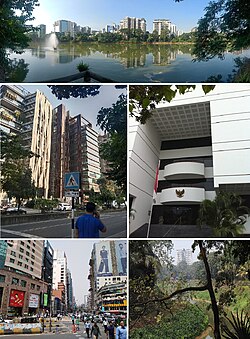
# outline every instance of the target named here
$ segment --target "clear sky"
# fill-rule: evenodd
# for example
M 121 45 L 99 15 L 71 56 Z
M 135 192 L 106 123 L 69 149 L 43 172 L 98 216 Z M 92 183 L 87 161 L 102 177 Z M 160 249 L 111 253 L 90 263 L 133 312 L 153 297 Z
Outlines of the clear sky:
M 50 240 L 49 238 L 49 242 L 54 250 L 61 250 L 65 252 L 67 259 L 67 266 L 71 272 L 73 284 L 73 292 L 76 299 L 76 303 L 79 305 L 84 302 L 84 295 L 88 295 L 89 284 L 89 280 L 87 279 L 89 272 L 89 261 L 91 257 L 91 252 L 93 248 L 94 243 L 100 242 L 98 241 L 100 240 L 94 241 L 86 239 L 78 239 Z
M 53 95 L 50 88 L 46 85 L 39 85 L 35 84 L 33 85 L 20 85 L 24 88 L 32 93 L 36 91 L 37 89 L 44 93 L 51 103 L 54 108 L 61 104 L 65 105 L 66 109 L 70 111 L 70 115 L 73 116 L 77 115 L 81 113 L 84 117 L 92 123 L 93 129 L 99 132 L 99 128 L 96 125 L 96 120 L 97 114 L 102 107 L 111 107 L 113 103 L 116 103 L 120 94 L 122 93 L 126 94 L 126 89 L 117 89 L 112 85 L 105 85 L 101 86 L 99 94 L 95 96 L 82 99 L 78 98 L 73 98 L 58 100 L 55 95 Z
M 82 26 L 89 26 L 93 29 L 102 29 L 108 24 L 119 24 L 121 19 L 127 16 L 141 18 L 145 18 L 147 22 L 147 30 L 152 32 L 153 24 L 153 20 L 158 18 L 169 19 L 173 23 L 177 25 L 177 29 L 187 32 L 197 25 L 197 21 L 204 15 L 204 9 L 210 0 L 187 0 L 177 3 L 173 0 L 97 0 L 40 0 L 40 6 L 35 9 L 34 14 L 35 18 L 34 25 L 47 24 L 47 34 L 53 30 L 53 23 L 57 20 L 61 19 L 73 21 Z

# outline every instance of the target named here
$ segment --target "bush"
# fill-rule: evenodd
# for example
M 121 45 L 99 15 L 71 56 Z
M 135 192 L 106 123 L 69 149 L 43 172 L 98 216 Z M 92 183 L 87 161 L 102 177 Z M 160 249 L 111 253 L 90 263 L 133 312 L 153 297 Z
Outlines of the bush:
M 199 335 L 207 328 L 208 324 L 208 318 L 197 306 L 189 304 L 183 309 L 177 312 L 172 318 L 168 319 L 163 318 L 161 322 L 156 326 L 146 326 L 142 328 L 134 330 L 131 334 L 131 339 L 139 339 L 143 338 L 152 339 L 164 338 L 173 339 L 194 339 Z
M 77 68 L 80 73 L 81 72 L 89 70 L 89 65 L 85 63 L 81 62 L 77 65 Z

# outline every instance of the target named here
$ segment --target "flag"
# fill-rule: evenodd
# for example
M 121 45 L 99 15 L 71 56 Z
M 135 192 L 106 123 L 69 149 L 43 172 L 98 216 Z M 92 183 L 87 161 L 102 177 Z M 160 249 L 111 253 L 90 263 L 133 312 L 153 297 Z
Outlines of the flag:
M 153 203 L 156 203 L 157 192 L 158 186 L 159 168 L 160 166 L 160 160 L 159 160 L 156 170 L 156 174 L 154 186 L 153 199 Z

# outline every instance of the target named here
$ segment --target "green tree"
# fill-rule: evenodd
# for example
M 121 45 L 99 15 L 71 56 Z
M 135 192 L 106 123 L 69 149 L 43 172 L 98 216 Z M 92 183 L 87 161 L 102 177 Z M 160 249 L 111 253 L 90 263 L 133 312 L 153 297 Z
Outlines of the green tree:
M 15 197 L 17 201 L 19 209 L 22 200 L 25 199 L 30 198 L 35 196 L 35 188 L 31 176 L 31 170 L 27 165 L 30 157 L 35 156 L 31 151 L 25 149 L 22 145 L 22 141 L 21 136 L 17 135 L 11 135 L 1 131 L 1 156 L 2 164 L 1 168 L 2 182 L 2 189 L 7 192 L 9 198 Z
M 196 38 L 194 54 L 195 54 L 198 60 L 208 60 L 217 56 L 223 59 L 225 50 L 238 50 L 242 48 L 248 48 L 250 44 L 250 2 L 247 0 L 215 0 L 209 2 L 208 6 L 205 9 L 205 16 L 198 21 L 198 29 L 196 33 Z
M 199 213 L 198 223 L 202 228 L 202 225 L 206 225 L 210 226 L 213 230 L 214 236 L 225 237 L 234 237 L 238 235 L 242 234 L 249 212 L 248 208 L 242 205 L 242 198 L 236 194 L 224 192 L 219 192 L 213 201 L 209 200 L 205 200 L 201 203 Z
M 38 7 L 38 0 L 1 0 L 0 13 L 1 20 L 0 21 L 0 80 L 2 79 L 4 82 L 8 75 L 9 67 L 14 67 L 14 65 L 8 66 L 11 62 L 8 58 L 8 54 L 6 53 L 6 49 L 10 49 L 17 53 L 21 53 L 23 48 L 27 47 L 30 39 L 26 34 L 33 29 L 31 25 L 25 24 L 35 18 L 31 15 L 36 5 Z
M 122 94 L 119 97 L 118 101 L 109 108 L 102 108 L 98 113 L 97 119 L 97 123 L 104 132 L 108 134 L 108 140 L 100 146 L 101 155 L 104 159 L 108 161 L 110 169 L 107 174 L 108 178 L 116 182 L 118 186 L 119 186 L 125 190 L 126 188 L 127 162 L 127 96 Z

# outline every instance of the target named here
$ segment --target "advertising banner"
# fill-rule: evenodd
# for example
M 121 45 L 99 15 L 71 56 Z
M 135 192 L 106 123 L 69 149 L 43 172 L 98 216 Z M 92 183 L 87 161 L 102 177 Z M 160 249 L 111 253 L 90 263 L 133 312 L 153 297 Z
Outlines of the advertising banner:
M 29 299 L 29 308 L 38 308 L 39 306 L 39 295 L 35 294 L 30 294 Z
M 117 263 L 118 274 L 122 276 L 126 276 L 127 274 L 127 242 L 123 240 L 119 241 L 120 240 L 116 241 L 115 242 L 115 247 Z
M 45 293 L 43 295 L 43 306 L 46 306 L 44 307 L 48 306 L 48 295 L 49 294 Z
M 9 306 L 16 307 L 23 307 L 24 304 L 24 300 L 25 292 L 16 290 L 11 290 L 10 294 L 9 305 Z
M 96 260 L 95 259 L 97 275 L 98 277 L 105 276 L 111 276 L 113 275 L 112 268 L 112 263 L 110 245 L 109 241 L 102 241 L 99 243 L 95 244 L 95 248 Z

